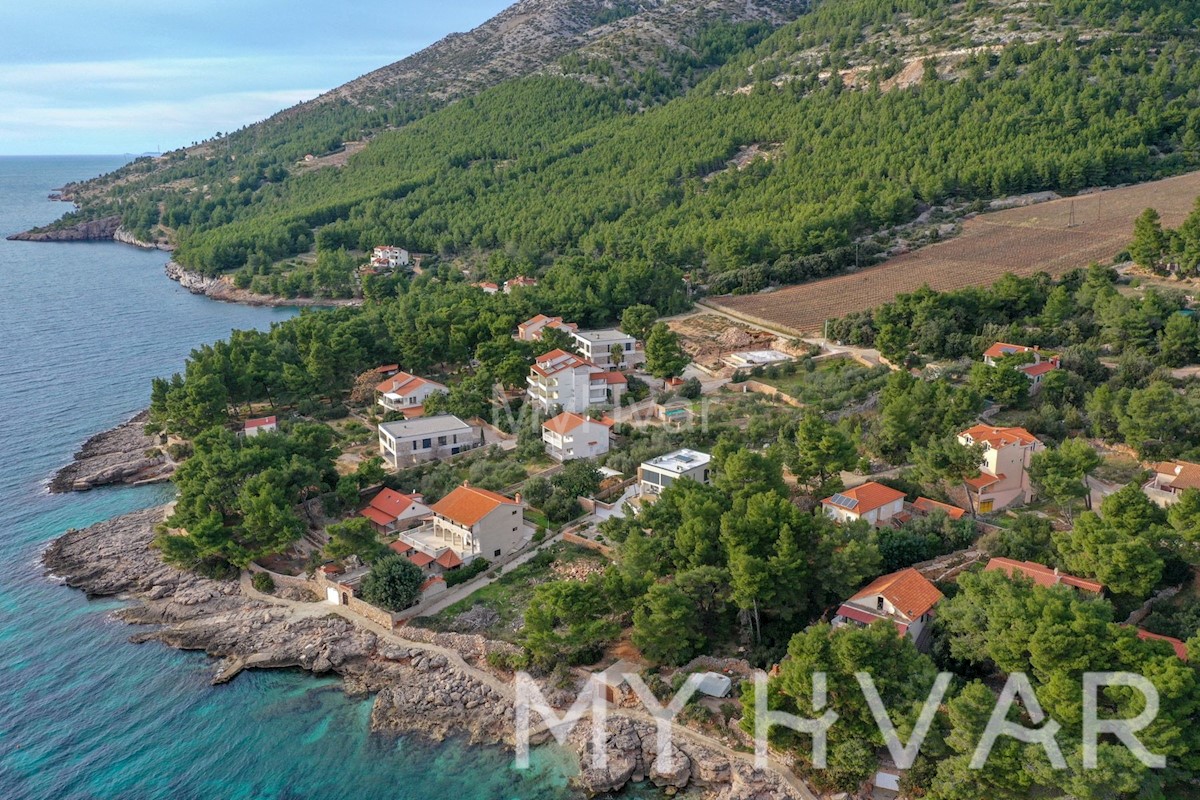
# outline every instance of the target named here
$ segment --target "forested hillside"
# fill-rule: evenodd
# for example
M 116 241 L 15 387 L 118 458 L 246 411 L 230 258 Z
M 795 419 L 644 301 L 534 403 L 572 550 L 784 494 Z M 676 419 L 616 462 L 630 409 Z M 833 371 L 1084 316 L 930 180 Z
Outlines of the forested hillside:
M 749 269 L 792 281 L 840 268 L 842 247 L 867 234 L 914 218 L 922 207 L 1043 189 L 1073 192 L 1091 185 L 1140 181 L 1200 164 L 1200 63 L 1193 31 L 1200 2 L 1050 0 L 1044 3 L 827 0 L 763 40 L 763 26 L 745 21 L 713 23 L 690 39 L 687 59 L 676 53 L 659 63 L 680 65 L 673 73 L 650 68 L 619 81 L 603 80 L 615 64 L 572 53 L 547 74 L 510 80 L 377 137 L 343 169 L 283 175 L 254 169 L 221 185 L 142 192 L 121 207 L 128 226 L 144 232 L 160 223 L 174 233 L 181 263 L 207 273 L 240 269 L 266 274 L 272 262 L 311 249 L 362 248 L 392 240 L 420 252 L 474 256 L 503 250 L 520 269 L 542 267 L 565 255 L 629 257 L 701 271 L 716 292 L 737 289 Z

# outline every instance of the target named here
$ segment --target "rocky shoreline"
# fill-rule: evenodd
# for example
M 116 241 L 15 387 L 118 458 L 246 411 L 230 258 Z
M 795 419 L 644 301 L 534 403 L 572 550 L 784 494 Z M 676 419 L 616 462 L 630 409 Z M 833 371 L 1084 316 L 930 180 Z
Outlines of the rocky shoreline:
M 255 306 L 290 307 L 309 307 L 352 306 L 361 304 L 361 300 L 353 299 L 289 298 L 266 294 L 260 294 L 236 287 L 229 275 L 207 276 L 191 270 L 172 260 L 167 262 L 164 268 L 165 274 L 193 294 L 203 295 L 215 300 Z
M 120 597 L 131 602 L 115 616 L 146 628 L 130 637 L 133 642 L 157 641 L 181 649 L 203 651 L 216 660 L 213 683 L 229 681 L 245 668 L 294 668 L 341 675 L 348 693 L 375 696 L 370 729 L 383 735 L 416 734 L 438 740 L 461 735 L 473 743 L 511 746 L 515 739 L 513 698 L 509 677 L 487 666 L 486 654 L 513 646 L 473 636 L 403 628 L 393 633 L 335 613 L 335 608 L 290 589 L 285 597 L 260 596 L 242 582 L 210 579 L 166 565 L 151 546 L 155 527 L 164 517 L 164 507 L 137 512 L 62 535 L 49 546 L 42 557 L 48 573 L 91 597 Z M 615 709 L 609 714 L 607 769 L 592 769 L 590 734 L 579 726 L 567 741 L 582 762 L 577 787 L 587 795 L 620 790 L 631 782 L 649 781 L 671 793 L 686 790 L 714 800 L 782 800 L 806 797 L 775 772 L 755 772 L 748 761 L 692 741 L 697 737 L 679 737 L 671 754 L 671 769 L 655 770 L 655 732 L 652 720 L 631 710 Z
M 49 492 L 56 493 L 88 490 L 109 485 L 137 485 L 167 481 L 175 469 L 174 463 L 160 446 L 158 439 L 143 432 L 149 411 L 142 411 L 129 420 L 112 429 L 100 433 L 88 439 L 74 455 L 72 462 L 58 471 L 48 483 Z

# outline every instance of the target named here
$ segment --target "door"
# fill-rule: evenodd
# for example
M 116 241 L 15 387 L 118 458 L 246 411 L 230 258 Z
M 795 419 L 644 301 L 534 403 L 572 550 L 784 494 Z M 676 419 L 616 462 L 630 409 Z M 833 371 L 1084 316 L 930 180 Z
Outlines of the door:
M 981 500 L 979 504 L 979 513 L 988 513 L 994 510 L 994 499 L 988 499 L 986 500 Z

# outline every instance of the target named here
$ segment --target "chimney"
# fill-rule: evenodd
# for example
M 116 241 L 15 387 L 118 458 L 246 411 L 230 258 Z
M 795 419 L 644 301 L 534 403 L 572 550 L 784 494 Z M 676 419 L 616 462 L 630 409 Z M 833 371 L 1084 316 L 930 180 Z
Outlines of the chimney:
M 522 505 L 522 492 L 516 492 L 514 496 L 514 500 L 518 505 Z

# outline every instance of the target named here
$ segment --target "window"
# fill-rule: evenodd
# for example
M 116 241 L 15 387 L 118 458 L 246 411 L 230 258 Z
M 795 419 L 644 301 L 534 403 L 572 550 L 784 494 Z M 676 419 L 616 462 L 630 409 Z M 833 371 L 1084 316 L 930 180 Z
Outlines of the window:
M 438 445 L 443 446 L 447 444 L 447 438 L 445 435 L 437 437 Z
M 422 440 L 422 449 L 429 449 L 431 446 L 431 439 L 426 438 Z
M 877 596 L 877 610 L 883 611 L 884 607 L 884 600 L 883 596 Z
M 500 557 L 502 552 L 502 550 L 497 548 L 494 552 L 494 557 Z

